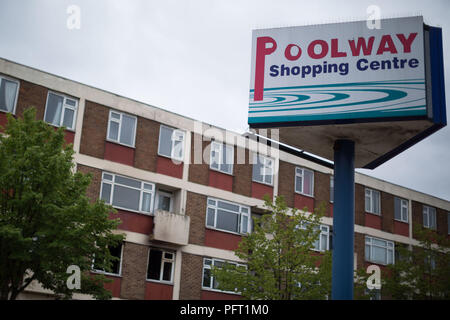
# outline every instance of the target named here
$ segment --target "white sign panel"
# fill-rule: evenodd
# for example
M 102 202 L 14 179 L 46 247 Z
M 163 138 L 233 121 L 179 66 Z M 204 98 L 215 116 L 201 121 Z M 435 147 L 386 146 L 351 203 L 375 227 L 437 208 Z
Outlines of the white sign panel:
M 336 123 L 395 120 L 419 118 L 427 115 L 425 91 L 425 72 L 423 26 L 422 16 L 381 20 L 381 29 L 369 29 L 365 21 L 331 24 L 257 30 L 253 31 L 251 84 L 248 123 L 252 126 L 262 126 L 266 124 L 289 125 L 296 125 L 322 123 Z

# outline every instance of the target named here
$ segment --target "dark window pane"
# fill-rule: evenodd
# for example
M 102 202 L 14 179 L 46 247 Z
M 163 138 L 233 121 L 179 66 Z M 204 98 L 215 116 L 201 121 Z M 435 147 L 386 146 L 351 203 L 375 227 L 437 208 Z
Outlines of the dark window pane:
M 395 215 L 395 219 L 400 220 L 401 220 L 401 200 L 399 198 L 395 198 L 394 203 L 394 209 Z
M 160 280 L 161 265 L 162 257 L 162 251 L 158 250 L 151 249 L 150 252 L 148 269 L 147 274 L 147 278 L 150 279 L 156 280 Z
M 167 281 L 171 281 L 172 265 L 172 263 L 170 262 L 164 262 L 163 271 L 163 279 L 161 280 Z
M 139 206 L 140 192 L 139 190 L 132 189 L 116 185 L 115 184 L 114 189 L 113 206 L 116 206 L 137 211 L 139 210 Z
M 17 89 L 17 83 L 9 81 L 5 79 L 0 79 L 0 110 L 11 112 L 13 111 L 16 97 Z
M 208 269 L 204 268 L 203 281 L 203 287 L 211 288 L 211 273 L 210 269 Z
M 137 188 L 141 188 L 141 182 L 136 180 L 120 176 L 116 176 L 115 178 L 115 182 L 118 183 L 132 187 Z
M 217 217 L 216 228 L 234 232 L 238 232 L 238 214 L 232 213 L 226 211 L 222 211 L 221 209 L 217 210 Z
M 62 125 L 67 128 L 73 129 L 73 125 L 74 113 L 75 113 L 74 110 L 66 108 L 64 112 L 63 123 Z
M 111 247 L 109 248 L 111 256 L 118 258 L 118 260 L 115 260 L 112 265 L 112 273 L 117 274 L 121 273 L 120 272 L 120 261 L 121 255 L 122 245 L 120 245 L 115 247 Z
M 134 141 L 135 124 L 136 118 L 125 115 L 122 115 L 121 131 L 120 136 L 120 142 L 129 145 L 133 145 Z
M 107 203 L 110 203 L 111 187 L 111 185 L 106 183 L 104 183 L 102 184 L 102 188 L 101 199 L 103 200 Z

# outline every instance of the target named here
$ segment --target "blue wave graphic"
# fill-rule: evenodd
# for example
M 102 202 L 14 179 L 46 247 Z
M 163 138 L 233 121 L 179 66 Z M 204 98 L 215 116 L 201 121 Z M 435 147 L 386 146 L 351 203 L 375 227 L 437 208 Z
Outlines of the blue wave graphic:
M 351 118 L 396 117 L 426 115 L 425 84 L 424 79 L 413 79 L 409 80 L 396 80 L 350 83 L 317 85 L 275 88 L 264 88 L 264 99 L 260 101 L 254 101 L 254 90 L 250 90 L 249 123 L 258 123 L 278 121 L 327 120 L 335 118 L 340 119 Z

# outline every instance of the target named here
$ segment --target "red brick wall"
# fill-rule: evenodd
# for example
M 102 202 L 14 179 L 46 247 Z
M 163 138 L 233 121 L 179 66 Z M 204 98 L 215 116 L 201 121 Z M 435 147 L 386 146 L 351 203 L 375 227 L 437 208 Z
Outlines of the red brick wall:
M 99 198 L 101 185 L 101 179 L 102 171 L 99 169 L 79 164 L 77 164 L 77 171 L 78 171 L 84 174 L 90 173 L 91 175 L 91 182 L 87 190 L 87 196 L 90 198 L 91 202 L 94 202 Z
M 293 208 L 295 205 L 294 201 L 295 187 L 295 165 L 284 161 L 279 161 L 279 176 L 278 195 L 283 196 L 285 200 L 288 207 Z
M 209 163 L 205 162 L 203 158 L 203 154 L 202 152 L 201 163 L 196 165 L 194 162 L 195 158 L 194 149 L 197 139 L 197 143 L 201 142 L 203 152 L 208 147 L 210 142 L 206 141 L 202 141 L 202 137 L 200 135 L 193 133 L 191 140 L 191 162 L 189 168 L 189 175 L 188 180 L 192 182 L 201 184 L 208 185 L 209 181 Z M 209 160 L 209 152 L 205 157 Z
M 391 194 L 384 192 L 380 192 L 381 194 L 381 206 L 382 222 L 382 226 L 381 226 L 383 231 L 391 233 L 394 233 L 394 217 L 395 213 L 394 202 L 394 196 Z
M 252 197 L 254 198 L 263 199 L 265 195 L 269 195 L 269 196 L 272 200 L 273 194 L 273 188 L 272 186 L 256 182 L 252 182 Z
M 194 244 L 200 245 L 204 245 L 205 241 L 205 229 L 206 209 L 207 203 L 206 205 L 207 198 L 206 196 L 190 192 L 187 192 L 186 209 L 186 215 L 190 216 L 190 224 L 189 243 Z
M 172 300 L 173 298 L 173 285 L 148 281 L 146 283 L 145 299 L 148 300 Z
M 134 148 L 115 143 L 107 141 L 105 141 L 104 159 L 112 161 L 121 163 L 126 165 L 133 166 L 134 162 L 135 152 Z
M 121 294 L 121 298 L 128 299 L 145 299 L 146 283 L 147 259 L 148 253 L 148 247 L 143 245 L 133 244 L 135 243 L 125 242 L 123 250 L 122 269 Z
M 330 175 L 320 172 L 314 170 L 314 195 L 315 201 L 314 206 L 318 209 L 323 203 L 325 210 L 325 216 L 331 216 L 330 203 Z
M 34 106 L 36 110 L 36 118 L 42 120 L 44 119 L 45 108 L 46 104 L 48 89 L 42 86 L 22 80 L 20 80 L 20 85 L 19 94 L 16 107 L 16 116 L 22 116 L 24 110 L 30 107 L 30 106 Z
M 438 234 L 446 236 L 447 234 L 448 236 L 448 220 L 447 222 L 448 216 L 448 212 L 445 210 L 438 208 L 436 208 L 436 216 L 437 230 Z
M 107 131 L 109 112 L 109 108 L 105 106 L 86 100 L 85 105 L 80 148 L 80 153 L 103 159 L 104 155 L 106 135 L 107 135 Z
M 203 258 L 200 256 L 184 253 L 182 253 L 181 279 L 180 282 L 180 294 L 179 296 L 180 300 L 197 300 L 201 299 L 202 274 L 203 270 Z
M 209 186 L 221 189 L 227 191 L 232 192 L 233 186 L 233 176 L 231 175 L 220 172 L 214 170 L 210 170 L 209 173 Z
M 205 229 L 205 245 L 211 247 L 227 250 L 234 250 L 238 248 L 238 243 L 242 240 L 242 236 L 230 233 L 219 231 L 217 230 Z
M 249 151 L 245 149 L 245 163 L 237 164 L 237 153 L 240 152 L 242 153 L 242 148 L 235 147 L 234 166 L 234 170 L 233 168 L 234 174 L 233 181 L 232 192 L 249 197 L 251 196 L 252 167 L 252 166 L 249 162 Z
M 355 184 L 355 224 L 362 225 L 360 226 L 365 226 L 365 188 L 364 186 L 359 184 Z
M 415 201 L 412 201 L 412 218 L 413 238 L 417 238 L 417 233 L 415 232 L 415 228 L 420 227 L 418 228 L 423 228 L 423 204 Z
M 137 122 L 137 128 L 135 148 L 135 167 L 141 169 L 156 172 L 159 135 L 160 124 L 159 123 L 149 119 L 138 117 Z
M 354 252 L 356 252 L 357 256 L 357 268 L 361 268 L 365 266 L 365 235 L 360 233 L 355 232 L 354 237 Z
M 210 291 L 206 290 L 202 290 L 201 293 L 201 300 L 240 300 L 242 297 L 240 295 L 230 294 L 219 292 Z
M 158 156 L 157 159 L 157 167 L 156 171 L 159 173 L 171 176 L 177 178 L 181 179 L 183 174 L 183 162 L 179 162 L 162 156 Z

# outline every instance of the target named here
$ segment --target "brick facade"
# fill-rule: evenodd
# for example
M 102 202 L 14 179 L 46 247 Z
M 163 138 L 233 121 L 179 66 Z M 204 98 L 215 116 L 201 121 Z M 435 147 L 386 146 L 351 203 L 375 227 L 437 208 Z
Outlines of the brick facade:
M 181 276 L 180 287 L 180 293 L 179 298 L 182 300 L 194 300 L 201 299 L 202 285 L 203 261 L 203 257 L 186 253 L 183 253 L 182 256 Z
M 122 269 L 121 294 L 121 298 L 128 299 L 144 299 L 146 288 L 146 277 L 147 267 L 148 247 L 128 242 L 125 242 L 123 250 Z
M 207 200 L 206 196 L 190 192 L 188 192 L 187 195 L 186 211 L 186 215 L 190 216 L 191 222 L 190 226 L 189 241 L 190 244 L 204 245 L 205 241 L 205 225 Z

